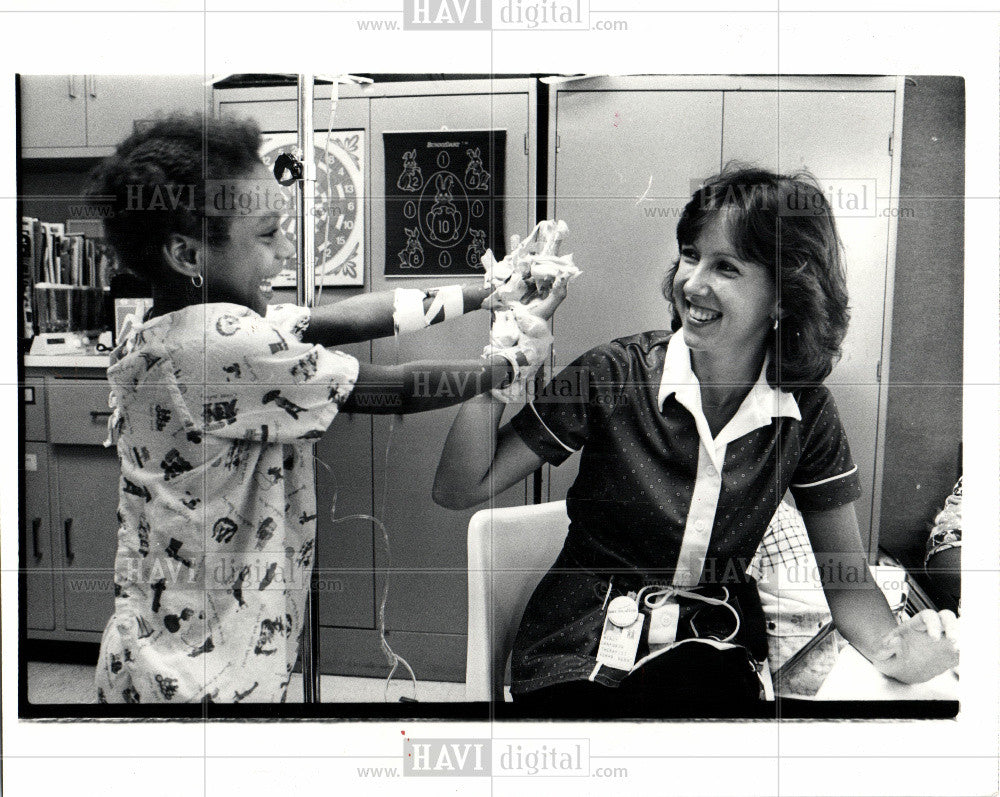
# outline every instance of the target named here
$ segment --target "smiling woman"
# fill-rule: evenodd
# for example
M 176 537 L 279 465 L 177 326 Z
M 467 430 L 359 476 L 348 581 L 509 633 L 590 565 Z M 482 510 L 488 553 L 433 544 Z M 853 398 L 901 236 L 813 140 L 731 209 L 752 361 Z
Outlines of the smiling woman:
M 904 681 L 923 680 L 953 664 L 958 654 L 939 629 L 954 629 L 953 617 L 923 619 L 898 628 L 877 585 L 845 581 L 839 573 L 868 571 L 852 503 L 860 496 L 857 471 L 830 392 L 821 384 L 832 368 L 847 327 L 847 297 L 839 244 L 829 204 L 812 179 L 752 169 L 730 169 L 707 181 L 687 203 L 676 232 L 680 255 L 664 281 L 663 294 L 672 307 L 672 333 L 650 330 L 587 351 L 498 432 L 502 408 L 481 397 L 463 406 L 448 437 L 435 482 L 435 499 L 451 508 L 473 505 L 503 490 L 547 462 L 557 466 L 582 449 L 578 475 L 566 498 L 570 527 L 562 553 L 529 600 L 511 654 L 514 700 L 541 714 L 650 715 L 697 707 L 750 713 L 761 692 L 757 676 L 767 651 L 759 597 L 747 568 L 783 495 L 790 489 L 803 516 L 817 560 L 830 566 L 823 585 L 837 629 L 884 673 Z M 554 387 L 569 378 L 584 379 L 587 387 L 567 400 Z M 634 618 L 622 628 L 610 609 L 630 604 Z M 482 456 L 482 430 L 493 430 L 488 459 Z
M 701 386 L 701 403 L 713 434 L 718 433 L 745 397 L 767 353 L 769 368 L 780 363 L 782 384 L 794 385 L 798 368 L 808 380 L 822 382 L 838 356 L 848 321 L 846 283 L 838 238 L 825 196 L 808 174 L 789 178 L 754 169 L 730 169 L 703 185 L 687 205 L 677 230 L 680 257 L 664 279 L 663 294 L 672 305 L 672 330 L 682 330 Z M 802 341 L 826 340 L 812 358 Z M 766 378 L 776 388 L 778 377 L 769 372 Z M 807 296 L 813 301 L 801 302 L 799 296 Z

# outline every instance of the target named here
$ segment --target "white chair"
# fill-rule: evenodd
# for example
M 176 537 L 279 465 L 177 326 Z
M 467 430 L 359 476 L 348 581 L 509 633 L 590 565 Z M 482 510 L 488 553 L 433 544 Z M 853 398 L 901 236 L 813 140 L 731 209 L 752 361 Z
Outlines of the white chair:
M 562 548 L 569 525 L 565 500 L 543 504 L 481 510 L 470 518 L 468 537 L 468 619 L 466 685 L 466 701 L 504 701 L 504 684 L 508 658 L 524 608 L 538 583 L 554 562 Z M 765 699 L 774 700 L 769 668 L 765 666 L 762 673 Z
M 466 701 L 504 701 L 504 684 L 508 658 L 526 604 L 542 577 L 551 567 L 562 548 L 569 526 L 565 501 L 481 510 L 470 518 L 468 537 L 468 624 L 466 680 Z M 761 674 L 765 700 L 773 700 L 774 696 L 769 667 L 766 662 Z
M 482 510 L 474 514 L 470 520 L 468 536 L 468 621 L 466 687 L 466 701 L 504 701 L 504 681 L 507 661 L 522 614 L 529 598 L 542 577 L 551 567 L 563 546 L 569 523 L 564 501 L 541 504 Z

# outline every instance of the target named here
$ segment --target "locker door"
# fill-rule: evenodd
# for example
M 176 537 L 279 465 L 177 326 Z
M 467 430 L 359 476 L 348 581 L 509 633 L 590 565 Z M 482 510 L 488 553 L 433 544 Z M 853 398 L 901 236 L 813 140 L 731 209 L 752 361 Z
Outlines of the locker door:
M 51 530 L 49 503 L 49 469 L 47 445 L 40 442 L 25 442 L 25 517 L 27 525 L 23 539 L 26 568 L 24 576 L 26 583 L 26 617 L 28 630 L 51 630 L 55 629 Z
M 326 435 L 317 442 L 315 470 L 317 490 L 317 576 L 319 580 L 319 620 L 321 625 L 363 628 L 373 628 L 375 623 L 374 595 L 374 578 L 371 568 L 375 530 L 371 522 L 363 520 L 334 520 L 357 515 L 372 514 L 371 437 L 371 420 L 369 416 L 341 414 L 334 421 Z M 365 342 L 339 348 L 363 362 L 370 362 L 370 343 Z
M 778 92 L 726 92 L 725 100 L 723 161 L 742 160 L 786 173 L 806 169 L 815 175 L 831 200 L 845 251 L 851 318 L 842 358 L 826 381 L 834 396 L 859 470 L 863 494 L 856 507 L 863 540 L 874 550 L 878 534 L 872 535 L 873 519 L 872 498 L 878 445 L 879 379 L 884 324 L 891 323 L 885 312 L 888 240 L 891 217 L 879 215 L 888 205 L 892 167 L 889 143 L 893 128 L 895 94 L 891 92 L 846 92 L 790 91 Z
M 455 512 L 434 505 L 430 493 L 442 446 L 458 408 L 448 409 L 402 417 L 375 416 L 374 426 L 375 513 L 386 525 L 391 543 L 392 572 L 387 623 L 393 629 L 444 634 L 466 633 L 466 546 L 468 522 L 474 510 Z M 429 274 L 413 279 L 385 279 L 384 153 L 381 133 L 389 131 L 440 130 L 444 122 L 454 130 L 506 129 L 505 232 L 524 235 L 533 225 L 533 198 L 528 194 L 529 170 L 534 165 L 524 147 L 531 109 L 528 91 L 508 94 L 467 94 L 372 98 L 372 238 L 373 290 L 390 290 L 397 287 L 421 287 L 475 281 L 477 277 L 439 278 Z M 387 364 L 419 359 L 478 359 L 489 336 L 490 315 L 479 311 L 452 322 L 409 335 L 374 342 L 373 362 Z M 517 485 L 495 499 L 494 506 L 506 506 L 525 503 L 524 485 Z M 383 545 L 375 546 L 379 567 L 386 565 Z M 378 595 L 383 590 L 378 578 Z
M 117 544 L 117 525 L 118 488 L 120 481 L 120 464 L 115 450 L 83 445 L 61 445 L 54 448 L 54 459 L 59 495 L 58 557 L 63 585 L 65 626 L 67 630 L 102 632 L 113 611 L 114 566 Z
M 722 124 L 722 91 L 560 91 L 556 92 L 554 216 L 567 222 L 570 232 L 565 250 L 576 254 L 575 261 L 584 272 L 571 286 L 568 298 L 556 313 L 554 367 L 558 370 L 589 349 L 620 336 L 669 327 L 668 306 L 660 291 L 661 280 L 677 253 L 675 230 L 680 211 L 691 196 L 691 182 L 719 170 Z M 577 474 L 579 454 L 551 471 L 549 499 L 561 500 Z

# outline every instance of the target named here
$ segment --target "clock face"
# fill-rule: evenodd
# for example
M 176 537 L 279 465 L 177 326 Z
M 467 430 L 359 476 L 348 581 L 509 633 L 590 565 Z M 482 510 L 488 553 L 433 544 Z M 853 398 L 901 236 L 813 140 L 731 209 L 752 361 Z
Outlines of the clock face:
M 316 166 L 316 186 L 314 202 L 316 285 L 362 285 L 364 281 L 363 269 L 364 215 L 364 130 L 332 132 L 327 143 L 326 131 L 315 133 L 314 154 Z M 287 133 L 265 136 L 261 154 L 262 161 L 270 168 L 281 153 L 296 149 L 296 135 Z M 273 281 L 274 287 L 294 287 L 296 283 L 296 265 L 293 260 Z M 294 208 L 282 222 L 282 229 L 294 245 L 298 214 Z

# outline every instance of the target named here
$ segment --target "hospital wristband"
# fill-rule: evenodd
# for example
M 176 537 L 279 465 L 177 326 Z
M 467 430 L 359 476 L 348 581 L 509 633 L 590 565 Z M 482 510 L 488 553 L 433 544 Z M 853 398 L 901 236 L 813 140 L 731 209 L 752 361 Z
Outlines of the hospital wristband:
M 394 332 L 398 334 L 420 330 L 426 327 L 423 303 L 425 296 L 425 291 L 414 289 L 396 288 L 394 292 L 394 309 L 393 314 Z
M 425 325 L 453 319 L 463 314 L 464 310 L 464 298 L 462 286 L 456 284 L 434 289 L 428 292 L 433 298 L 424 316 Z
M 489 345 L 484 348 L 483 358 L 488 359 L 494 356 L 504 357 L 510 365 L 510 378 L 505 382 L 504 386 L 491 389 L 492 396 L 505 403 L 510 403 L 524 399 L 527 391 L 527 384 L 534 376 L 540 366 L 531 364 L 523 351 L 518 347 L 499 348 Z

